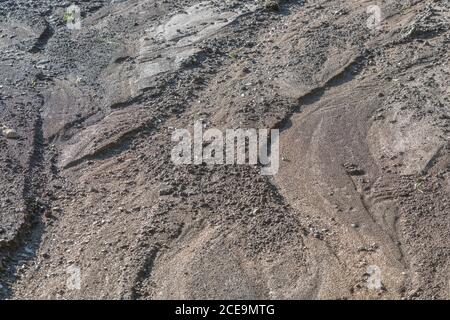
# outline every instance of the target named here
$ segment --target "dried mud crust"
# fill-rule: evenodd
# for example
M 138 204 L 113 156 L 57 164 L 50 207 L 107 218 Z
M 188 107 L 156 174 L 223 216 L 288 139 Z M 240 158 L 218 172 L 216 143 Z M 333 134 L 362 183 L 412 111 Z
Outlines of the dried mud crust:
M 0 8 L 0 69 L 5 77 L 0 84 L 0 125 L 17 130 L 18 140 L 0 136 L 0 297 L 12 299 L 105 299 L 223 298 L 248 299 L 449 299 L 450 180 L 449 145 L 449 8 L 447 2 L 427 1 L 388 2 L 382 6 L 383 20 L 380 31 L 367 28 L 367 5 L 350 1 L 94 1 L 78 3 L 83 13 L 81 30 L 68 31 L 63 20 L 65 4 L 49 0 L 31 8 L 28 1 L 3 1 Z M 198 120 L 214 128 L 276 128 L 281 130 L 280 172 L 273 177 L 261 176 L 259 168 L 250 166 L 176 166 L 170 161 L 172 132 L 177 128 L 190 128 Z M 372 291 L 366 284 L 374 266 L 381 272 L 382 287 Z M 67 285 L 71 267 L 80 268 L 81 287 L 75 290 Z

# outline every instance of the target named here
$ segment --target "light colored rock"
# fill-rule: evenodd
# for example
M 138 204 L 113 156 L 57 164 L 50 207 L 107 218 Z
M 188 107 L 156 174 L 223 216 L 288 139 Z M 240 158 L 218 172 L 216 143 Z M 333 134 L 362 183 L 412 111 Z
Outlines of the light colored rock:
M 3 134 L 6 138 L 11 139 L 17 139 L 19 137 L 16 131 L 13 129 L 5 128 L 7 129 L 3 129 Z

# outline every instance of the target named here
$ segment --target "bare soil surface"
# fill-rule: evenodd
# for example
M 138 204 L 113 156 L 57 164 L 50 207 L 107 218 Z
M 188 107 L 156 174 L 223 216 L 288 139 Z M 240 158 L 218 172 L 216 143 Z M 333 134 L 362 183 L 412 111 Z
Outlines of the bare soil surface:
M 336 0 L 246 1 L 146 0 L 80 1 L 82 25 L 80 30 L 69 30 L 64 19 L 69 1 L 0 0 L 0 299 L 450 299 L 450 56 L 450 3 L 445 0 L 381 1 L 382 20 L 378 28 L 369 28 L 371 1 Z M 262 176 L 258 165 L 175 165 L 171 160 L 172 134 L 176 128 L 190 128 L 201 119 L 207 129 L 258 128 L 280 129 L 280 170 L 275 176 Z M 80 271 L 80 288 L 68 287 L 73 267 Z M 374 267 L 382 278 L 380 288 L 368 287 Z

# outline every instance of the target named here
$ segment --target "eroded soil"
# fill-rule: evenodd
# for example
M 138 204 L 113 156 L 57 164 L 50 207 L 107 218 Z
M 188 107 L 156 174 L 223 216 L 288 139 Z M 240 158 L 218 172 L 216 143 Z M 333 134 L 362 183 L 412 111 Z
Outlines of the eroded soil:
M 368 27 L 370 1 L 281 1 L 279 11 L 259 1 L 159 1 L 153 0 L 79 1 L 83 22 L 80 30 L 68 30 L 63 16 L 70 2 L 51 1 L 0 0 L 0 153 L 0 297 L 6 299 L 362 299 L 450 299 L 450 172 L 449 1 L 384 1 L 380 6 L 383 20 L 377 29 Z M 176 165 L 171 162 L 172 134 L 176 128 L 190 128 L 201 119 L 206 128 L 258 128 L 281 129 L 279 174 L 262 177 L 258 166 L 202 165 Z M 82 285 L 78 290 L 67 285 L 74 267 L 80 271 Z M 374 269 L 380 271 L 382 286 L 374 289 L 367 285 Z M 6 130 L 17 134 L 8 137 Z

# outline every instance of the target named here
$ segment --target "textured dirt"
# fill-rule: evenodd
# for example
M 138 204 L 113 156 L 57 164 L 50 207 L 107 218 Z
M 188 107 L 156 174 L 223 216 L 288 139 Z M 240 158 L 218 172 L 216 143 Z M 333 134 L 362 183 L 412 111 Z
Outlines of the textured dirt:
M 82 14 L 82 29 L 69 31 L 63 18 L 69 2 L 52 1 L 0 0 L 0 131 L 13 128 L 18 136 L 12 139 L 0 133 L 0 298 L 7 299 L 450 299 L 450 124 L 449 1 L 416 0 L 379 2 L 383 20 L 379 28 L 368 28 L 370 1 L 280 1 L 279 6 L 262 1 L 158 1 L 152 0 L 78 1 Z M 176 165 L 171 162 L 172 134 L 176 128 L 190 128 L 200 119 L 207 128 L 259 128 L 280 129 L 280 170 L 276 176 L 262 176 L 257 165 Z M 81 286 L 78 290 L 67 285 L 74 267 L 80 271 Z M 382 287 L 370 288 L 373 267 L 380 272 Z

